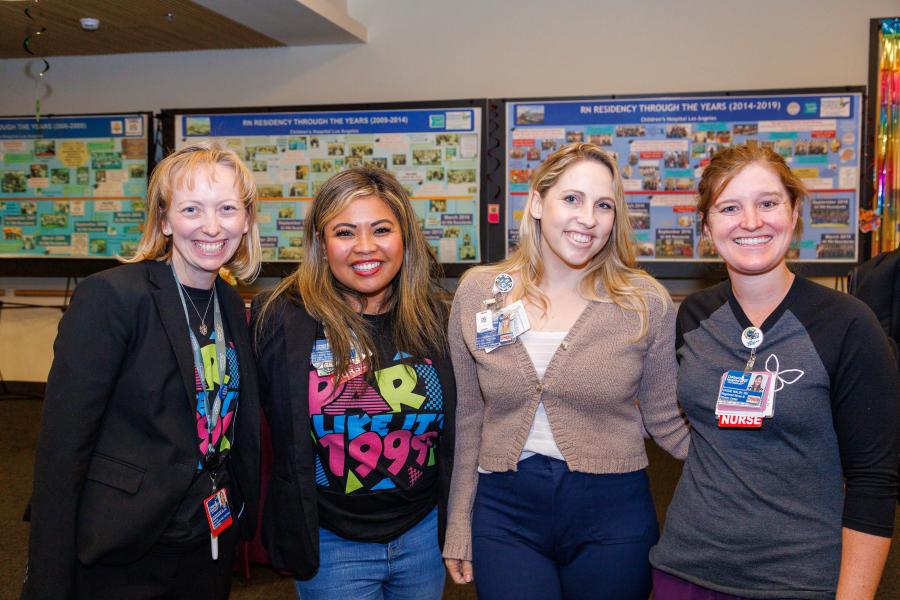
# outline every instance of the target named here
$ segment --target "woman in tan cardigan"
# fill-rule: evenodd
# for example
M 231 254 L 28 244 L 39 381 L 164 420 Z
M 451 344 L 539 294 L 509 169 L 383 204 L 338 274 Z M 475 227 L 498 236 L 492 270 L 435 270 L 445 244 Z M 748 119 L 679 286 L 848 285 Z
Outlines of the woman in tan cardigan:
M 505 262 L 471 270 L 460 283 L 450 317 L 449 338 L 458 391 L 456 447 L 444 557 L 451 575 L 458 584 L 475 580 L 479 599 L 646 598 L 650 589 L 648 550 L 658 539 L 658 527 L 644 469 L 647 463 L 642 432 L 646 428 L 661 446 L 681 460 L 688 454 L 688 430 L 675 401 L 674 310 L 667 292 L 654 280 L 636 267 L 623 188 L 613 157 L 592 144 L 565 145 L 534 171 L 517 249 Z

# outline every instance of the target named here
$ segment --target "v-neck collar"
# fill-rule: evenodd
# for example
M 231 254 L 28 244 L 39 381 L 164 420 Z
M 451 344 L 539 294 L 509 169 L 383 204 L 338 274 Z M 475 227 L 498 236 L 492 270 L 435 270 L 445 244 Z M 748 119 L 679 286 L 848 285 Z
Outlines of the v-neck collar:
M 521 339 L 516 339 L 513 345 L 514 350 L 523 372 L 532 377 L 537 384 L 541 385 L 555 369 L 560 360 L 561 351 L 565 351 L 571 343 L 574 336 L 578 334 L 583 324 L 589 317 L 599 302 L 595 300 L 591 300 L 584 308 L 577 319 L 570 328 L 557 348 L 550 360 L 545 370 L 543 378 L 538 376 L 534 363 L 523 343 Z

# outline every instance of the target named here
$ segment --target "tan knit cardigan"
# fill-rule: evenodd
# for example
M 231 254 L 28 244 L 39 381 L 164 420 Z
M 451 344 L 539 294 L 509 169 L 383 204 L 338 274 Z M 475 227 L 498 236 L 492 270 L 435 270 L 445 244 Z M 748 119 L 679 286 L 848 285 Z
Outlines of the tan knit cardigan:
M 465 277 L 456 293 L 451 311 L 448 334 L 457 388 L 456 446 L 443 557 L 471 560 L 471 512 L 477 484 L 477 466 L 490 471 L 515 471 L 539 402 L 543 402 L 556 443 L 571 470 L 589 473 L 623 473 L 642 469 L 648 464 L 643 437 L 642 423 L 658 444 L 680 460 L 686 457 L 689 444 L 689 429 L 676 402 L 675 311 L 669 296 L 660 299 L 648 294 L 649 333 L 635 342 L 640 327 L 638 315 L 609 301 L 591 301 L 569 331 L 547 368 L 543 380 L 539 380 L 527 351 L 520 341 L 487 353 L 475 348 L 475 315 L 482 307 L 482 300 L 491 297 L 494 274 L 480 273 Z M 651 290 L 649 282 L 637 284 Z

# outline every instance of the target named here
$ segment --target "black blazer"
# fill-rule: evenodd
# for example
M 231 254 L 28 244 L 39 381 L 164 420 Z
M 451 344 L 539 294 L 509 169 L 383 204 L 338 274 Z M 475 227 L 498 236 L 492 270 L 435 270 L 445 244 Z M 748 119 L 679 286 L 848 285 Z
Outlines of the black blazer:
M 81 281 L 60 324 L 54 347 L 54 359 L 48 379 L 36 457 L 28 564 L 22 598 L 62 600 L 73 597 L 77 560 L 86 565 L 129 563 L 141 557 L 159 538 L 191 484 L 200 455 L 195 424 L 195 383 L 193 359 L 184 313 L 170 265 L 162 262 L 147 261 L 115 267 Z M 259 482 L 259 407 L 256 374 L 242 299 L 227 283 L 217 278 L 216 289 L 239 360 L 241 384 L 231 459 L 232 507 L 242 537 L 253 537 Z
M 256 349 L 260 380 L 260 398 L 270 427 L 274 458 L 271 480 L 263 512 L 262 529 L 263 542 L 276 569 L 289 572 L 299 579 L 312 579 L 319 567 L 319 526 L 313 449 L 310 440 L 310 426 L 308 399 L 310 355 L 315 341 L 318 324 L 303 307 L 282 295 L 273 305 L 260 329 Z M 439 469 L 438 484 L 439 546 L 443 545 L 455 436 L 456 388 L 448 350 L 439 348 L 433 362 L 444 393 L 444 421 L 437 460 Z M 259 322 L 260 308 L 268 296 L 262 294 L 254 299 L 251 314 L 252 330 L 256 332 Z

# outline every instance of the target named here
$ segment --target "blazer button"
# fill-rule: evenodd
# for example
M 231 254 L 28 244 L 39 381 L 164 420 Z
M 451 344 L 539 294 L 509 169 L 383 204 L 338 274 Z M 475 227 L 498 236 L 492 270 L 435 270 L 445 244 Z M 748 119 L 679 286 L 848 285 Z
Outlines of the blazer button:
M 536 388 L 535 388 L 538 393 L 542 392 L 542 386 L 540 383 L 536 385 Z

